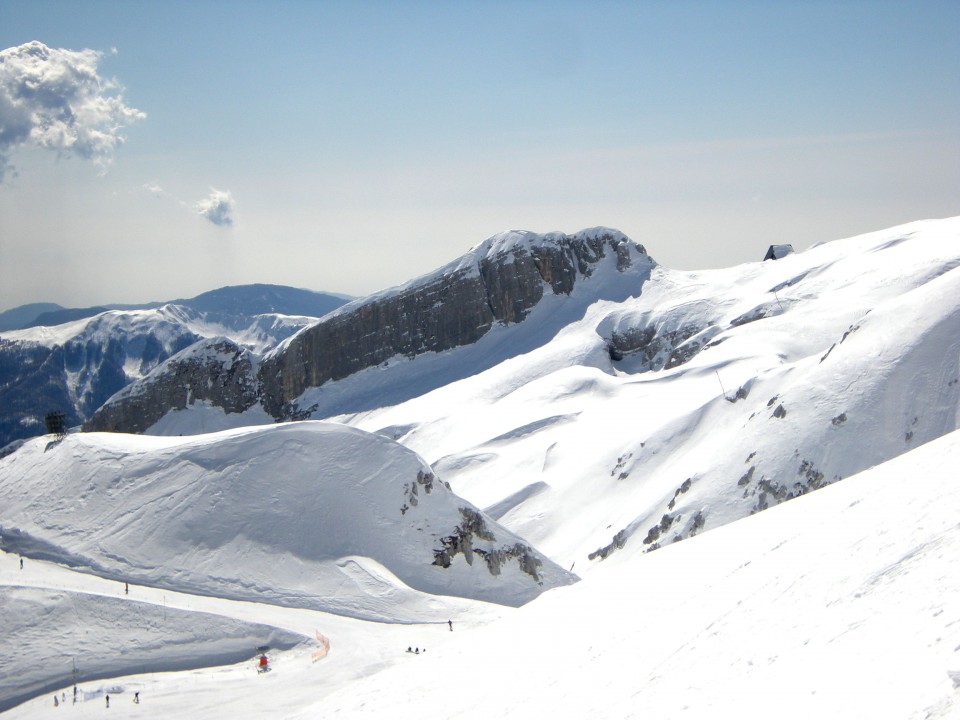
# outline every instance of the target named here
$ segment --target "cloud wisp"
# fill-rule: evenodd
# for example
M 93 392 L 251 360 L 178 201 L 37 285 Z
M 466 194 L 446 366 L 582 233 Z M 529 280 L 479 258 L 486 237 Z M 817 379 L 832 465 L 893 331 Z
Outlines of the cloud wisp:
M 145 113 L 125 103 L 120 85 L 115 81 L 100 77 L 96 68 L 103 53 L 88 49 L 78 51 L 50 48 L 37 40 L 0 51 L 0 183 L 7 172 L 15 171 L 9 157 L 20 147 L 37 147 L 90 160 L 102 168 L 110 164 L 115 149 L 125 141 L 121 132 L 124 127 L 146 117 Z
M 193 207 L 198 213 L 217 226 L 229 227 L 233 225 L 236 205 L 231 193 L 211 188 L 211 192 L 206 198 L 195 203 Z

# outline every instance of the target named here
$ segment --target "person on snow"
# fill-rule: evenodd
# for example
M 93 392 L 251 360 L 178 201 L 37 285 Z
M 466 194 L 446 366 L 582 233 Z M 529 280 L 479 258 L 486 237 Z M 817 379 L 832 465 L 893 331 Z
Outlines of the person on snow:
M 54 705 L 55 707 L 59 707 L 59 700 L 57 696 L 55 694 L 54 697 Z
M 452 620 L 448 620 L 448 623 L 449 629 L 452 633 L 453 630 L 452 625 Z
M 109 708 L 110 704 L 110 699 L 109 695 L 106 695 L 105 698 L 106 704 L 106 708 Z
M 134 695 L 133 702 L 138 705 L 140 701 L 139 696 L 139 691 L 136 691 Z
M 263 653 L 260 657 L 259 662 L 258 672 L 266 672 L 268 668 L 268 657 Z

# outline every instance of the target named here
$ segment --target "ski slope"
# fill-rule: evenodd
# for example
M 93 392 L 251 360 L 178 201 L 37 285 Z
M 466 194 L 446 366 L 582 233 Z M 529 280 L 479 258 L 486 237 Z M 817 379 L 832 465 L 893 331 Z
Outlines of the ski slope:
M 325 422 L 297 422 L 192 435 L 189 416 L 167 415 L 162 437 L 92 434 L 31 440 L 0 461 L 0 635 L 17 639 L 29 659 L 0 669 L 0 703 L 42 693 L 3 714 L 30 719 L 52 711 L 54 689 L 72 694 L 72 658 L 79 657 L 83 701 L 58 711 L 99 717 L 109 691 L 115 709 L 136 717 L 369 717 L 424 718 L 558 717 L 927 718 L 960 718 L 960 487 L 955 480 L 960 441 L 960 219 L 921 222 L 814 247 L 777 260 L 694 274 L 654 267 L 638 295 L 612 298 L 547 299 L 499 337 L 529 328 L 538 340 L 476 375 L 403 390 L 410 400 Z M 327 391 L 348 394 L 352 383 L 384 386 L 457 364 L 439 354 L 379 367 Z M 255 647 L 270 643 L 272 672 L 255 674 Z M 435 565 L 444 549 L 450 568 Z
M 258 677 L 252 648 L 248 661 L 192 672 L 150 672 L 79 684 L 85 701 L 59 709 L 83 718 L 103 715 L 105 693 L 112 693 L 111 709 L 129 717 L 184 718 L 223 713 L 240 720 L 264 717 L 577 717 L 586 713 L 599 718 L 684 717 L 919 719 L 958 717 L 960 707 L 960 486 L 951 479 L 960 457 L 960 433 L 955 432 L 875 468 L 771 510 L 618 565 L 604 565 L 582 583 L 553 590 L 520 608 L 461 607 L 451 633 L 446 624 L 404 625 L 365 622 L 304 609 L 195 596 L 134 586 L 126 597 L 119 585 L 42 561 L 29 561 L 18 571 L 16 555 L 0 555 L 2 586 L 46 587 L 112 595 L 112 602 L 167 604 L 290 629 L 311 637 L 316 627 L 331 641 L 330 654 L 314 663 L 317 641 L 272 654 L 273 671 Z M 52 690 L 3 714 L 12 719 L 47 718 L 53 710 Z M 408 644 L 427 648 L 418 656 L 404 652 Z M 69 699 L 73 687 L 67 676 L 61 686 Z M 141 703 L 133 706 L 132 692 L 140 691 Z

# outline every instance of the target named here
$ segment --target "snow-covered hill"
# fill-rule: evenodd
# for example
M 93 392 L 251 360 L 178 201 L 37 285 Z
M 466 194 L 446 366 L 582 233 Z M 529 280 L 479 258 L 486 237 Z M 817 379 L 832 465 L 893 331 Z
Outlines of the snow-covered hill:
M 493 625 L 480 628 L 413 665 L 408 662 L 339 689 L 336 694 L 286 716 L 305 719 L 319 712 L 337 717 L 456 718 L 526 717 L 663 718 L 857 718 L 904 720 L 960 717 L 960 523 L 960 485 L 951 478 L 960 458 L 960 435 L 954 433 L 910 454 L 810 496 L 616 567 L 610 566 L 574 586 L 550 593 Z M 434 681 L 446 667 L 495 668 L 494 676 L 511 682 Z
M 953 468 L 960 462 L 960 434 L 957 431 L 861 474 L 769 511 L 664 549 L 603 566 L 580 583 L 554 590 L 518 609 L 462 605 L 454 611 L 437 597 L 438 612 L 453 618 L 453 633 L 446 624 L 384 625 L 269 604 L 239 603 L 119 584 L 32 559 L 18 571 L 16 555 L 0 554 L 0 585 L 57 588 L 112 596 L 107 605 L 125 599 L 255 621 L 312 636 L 319 628 L 331 650 L 315 641 L 284 652 L 270 652 L 272 672 L 258 678 L 252 646 L 246 662 L 191 672 L 156 673 L 147 663 L 141 672 L 100 682 L 86 676 L 90 664 L 80 664 L 80 703 L 70 704 L 73 682 L 68 660 L 85 641 L 83 626 L 52 623 L 26 629 L 0 613 L 2 635 L 16 643 L 26 633 L 50 655 L 60 653 L 60 681 L 43 695 L 3 714 L 11 720 L 48 718 L 53 710 L 53 687 L 62 688 L 70 712 L 81 717 L 102 716 L 105 693 L 111 693 L 111 711 L 142 718 L 193 718 L 216 713 L 238 719 L 281 717 L 407 718 L 576 717 L 927 720 L 960 716 L 960 483 L 952 482 Z M 215 624 L 196 623 L 195 645 L 212 644 L 222 635 Z M 0 666 L 0 682 L 11 682 L 14 664 Z M 133 610 L 122 621 L 138 628 L 142 614 Z M 160 646 L 172 655 L 180 651 L 174 644 Z
M 551 587 L 576 579 L 451 492 L 414 453 L 388 439 L 339 425 L 308 422 L 229 431 L 217 434 L 172 439 L 108 434 L 71 434 L 61 442 L 32 441 L 0 463 L 0 536 L 6 549 L 29 557 L 49 559 L 113 579 L 235 599 L 252 599 L 370 619 L 421 619 L 430 605 L 424 593 L 454 595 L 519 606 Z
M 283 412 L 316 418 L 342 409 L 367 409 L 337 416 L 335 420 L 394 438 L 422 455 L 457 491 L 558 561 L 579 571 L 621 552 L 645 551 L 743 517 L 889 459 L 957 427 L 960 410 L 960 219 L 925 221 L 825 244 L 773 260 L 706 272 L 675 271 L 655 265 L 644 250 L 615 231 L 599 228 L 570 236 L 510 232 L 493 237 L 441 270 L 346 306 L 280 344 L 265 360 L 251 361 L 242 398 L 212 399 L 206 389 L 228 385 L 237 363 L 219 363 L 194 378 L 171 362 L 113 399 L 90 425 L 168 435 L 272 421 L 280 394 L 290 399 Z M 506 307 L 504 296 L 521 304 L 481 334 L 464 325 L 471 341 L 451 340 L 430 351 L 430 318 L 461 318 L 482 285 L 491 306 Z M 313 367 L 327 356 L 349 356 L 354 337 L 377 363 L 346 373 Z M 403 355 L 391 355 L 372 340 L 387 317 L 394 323 L 381 339 L 407 343 Z M 560 293 L 550 284 L 568 276 L 550 264 L 571 270 Z M 419 317 L 426 323 L 414 332 L 403 324 Z M 525 301 L 503 287 L 528 288 Z

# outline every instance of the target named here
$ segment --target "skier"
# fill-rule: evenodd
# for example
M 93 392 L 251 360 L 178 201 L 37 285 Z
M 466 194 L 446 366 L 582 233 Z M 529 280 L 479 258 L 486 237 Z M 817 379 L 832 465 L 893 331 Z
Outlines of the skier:
M 452 620 L 448 620 L 449 629 L 452 633 L 453 630 L 452 625 Z
M 22 557 L 20 557 L 19 562 L 20 569 L 22 570 L 24 566 L 24 562 Z
M 139 691 L 136 691 L 134 695 L 133 701 L 136 705 L 140 703 L 139 695 Z
M 129 587 L 128 583 L 125 583 L 125 594 L 128 595 L 129 593 Z
M 109 695 L 106 695 L 105 698 L 106 704 L 106 708 L 109 708 L 110 704 L 110 699 Z
M 266 655 L 262 654 L 259 660 L 258 672 L 263 673 L 268 671 L 268 659 Z
M 57 696 L 55 694 L 54 697 L 54 705 L 55 707 L 59 707 L 59 700 Z

